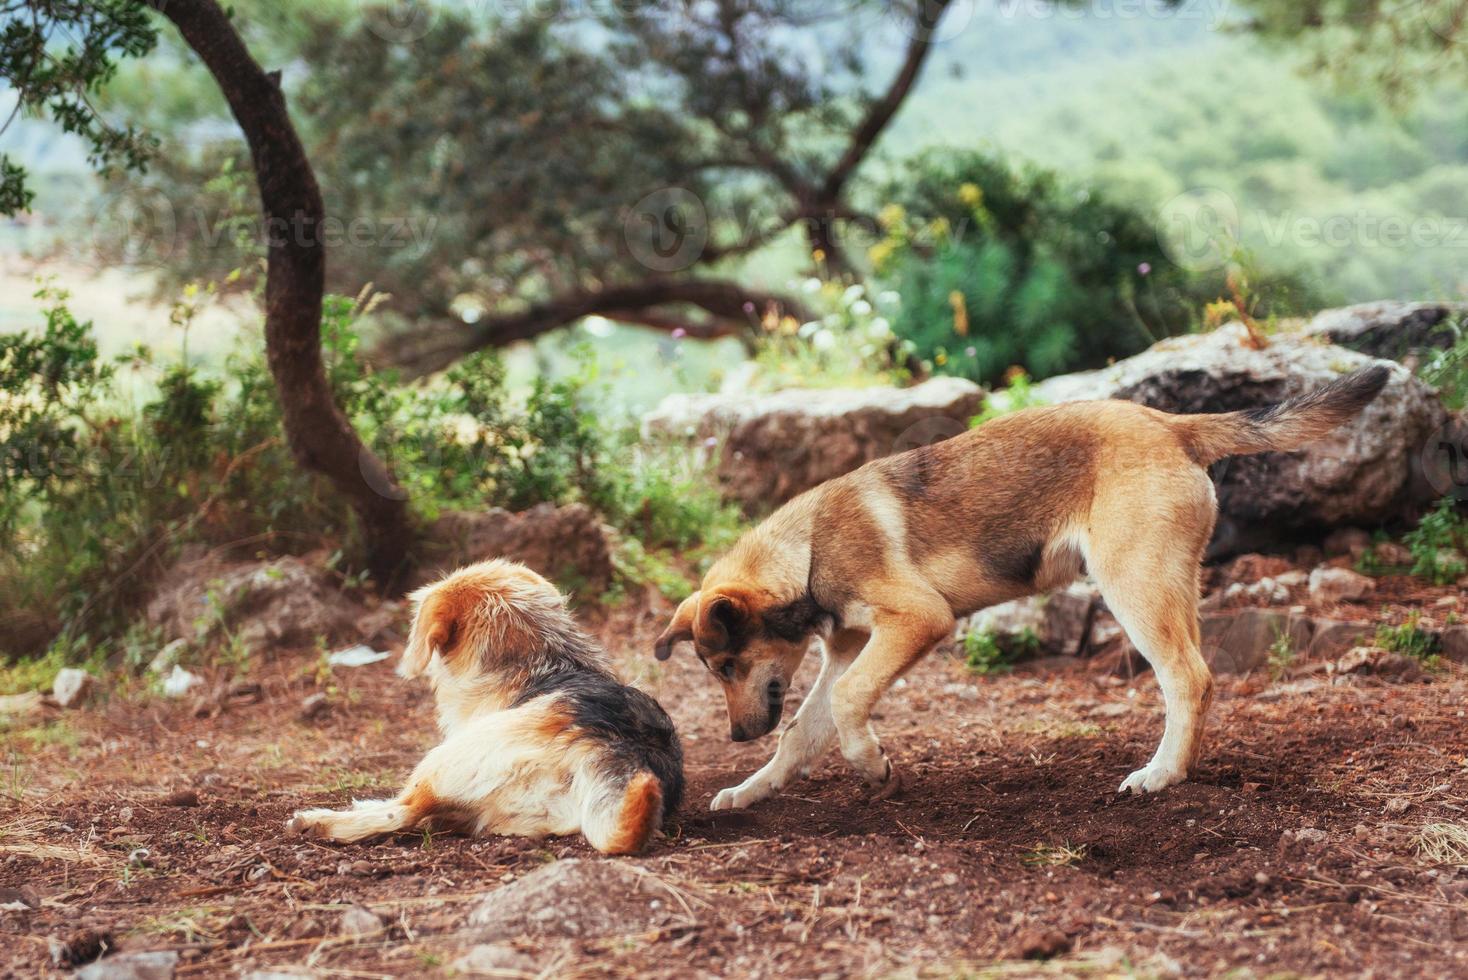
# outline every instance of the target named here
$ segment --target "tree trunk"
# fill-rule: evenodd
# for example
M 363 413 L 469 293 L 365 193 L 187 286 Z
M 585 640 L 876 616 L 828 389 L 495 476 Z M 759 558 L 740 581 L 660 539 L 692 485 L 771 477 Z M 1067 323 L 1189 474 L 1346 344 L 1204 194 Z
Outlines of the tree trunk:
M 201 58 L 222 91 L 251 151 L 267 231 L 266 334 L 267 356 L 282 408 L 284 426 L 293 454 L 302 466 L 325 477 L 348 501 L 360 519 L 366 543 L 368 568 L 382 589 L 391 588 L 405 571 L 412 533 L 404 493 L 382 461 L 362 443 L 337 403 L 327 380 L 321 352 L 320 325 L 324 287 L 325 253 L 318 233 L 325 211 L 318 184 L 287 111 L 277 75 L 267 74 L 251 56 L 223 9 L 213 0 L 150 0 L 150 5 L 175 25 L 190 48 Z

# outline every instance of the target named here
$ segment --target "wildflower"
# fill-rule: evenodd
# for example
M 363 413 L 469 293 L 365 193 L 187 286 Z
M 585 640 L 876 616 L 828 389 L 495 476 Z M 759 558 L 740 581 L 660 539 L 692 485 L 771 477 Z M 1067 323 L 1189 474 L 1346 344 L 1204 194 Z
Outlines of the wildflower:
M 1146 276 L 1150 274 L 1152 268 L 1150 264 L 1151 263 L 1143 262 L 1138 265 L 1137 270 L 1140 276 Z
M 958 192 L 959 200 L 965 205 L 969 207 L 976 207 L 982 202 L 983 196 L 982 190 L 975 184 L 970 181 L 961 185 Z
M 878 223 L 884 228 L 890 229 L 899 225 L 903 222 L 906 216 L 905 210 L 902 205 L 895 203 L 889 203 L 878 212 Z
M 679 327 L 674 329 L 671 333 L 672 338 L 676 340 L 682 339 L 687 336 L 687 331 L 684 327 Z
M 716 447 L 718 443 L 717 437 L 709 436 L 703 442 L 703 446 L 708 449 L 712 449 Z

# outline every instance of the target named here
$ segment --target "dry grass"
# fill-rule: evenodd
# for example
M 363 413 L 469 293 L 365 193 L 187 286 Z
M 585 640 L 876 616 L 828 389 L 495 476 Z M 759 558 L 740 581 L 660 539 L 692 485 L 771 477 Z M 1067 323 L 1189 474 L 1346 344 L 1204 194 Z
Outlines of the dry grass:
M 1424 826 L 1417 836 L 1416 843 L 1419 855 L 1428 861 L 1441 864 L 1468 865 L 1468 825 L 1449 823 L 1432 823 Z
M 1067 841 L 1055 845 L 1040 843 L 1023 855 L 1022 859 L 1025 864 L 1038 867 L 1058 867 L 1078 864 L 1087 857 L 1087 849 L 1085 845 L 1073 845 Z

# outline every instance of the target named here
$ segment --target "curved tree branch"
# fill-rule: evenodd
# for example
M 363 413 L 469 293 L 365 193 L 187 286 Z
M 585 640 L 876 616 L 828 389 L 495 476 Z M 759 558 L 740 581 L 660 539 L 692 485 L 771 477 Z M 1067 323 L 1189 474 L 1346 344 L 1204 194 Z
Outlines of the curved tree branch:
M 320 336 L 326 254 L 319 233 L 325 210 L 318 184 L 285 105 L 277 75 L 267 74 L 249 53 L 224 10 L 213 0 L 149 0 L 149 4 L 174 25 L 192 50 L 200 57 L 220 88 L 249 145 L 268 233 L 265 330 L 268 362 L 281 404 L 285 431 L 293 453 L 302 466 L 325 477 L 349 501 L 361 521 L 367 544 L 368 567 L 381 587 L 390 588 L 405 569 L 411 534 L 405 495 L 381 460 L 362 443 L 333 396 L 323 365 Z
M 707 339 L 752 333 L 769 309 L 804 320 L 811 316 L 797 301 L 777 295 L 751 290 L 727 280 L 685 280 L 657 277 L 633 283 L 577 292 L 557 297 L 519 312 L 493 316 L 472 324 L 437 330 L 430 337 L 412 333 L 383 345 L 379 356 L 416 376 L 442 369 L 467 353 L 531 339 L 589 315 L 600 315 L 670 331 L 682 328 L 690 338 Z M 658 308 L 675 305 L 698 307 L 713 317 L 709 322 L 657 312 Z
M 932 49 L 936 30 L 951 0 L 916 0 L 917 5 L 910 27 L 912 35 L 904 62 L 883 96 L 870 106 L 866 115 L 853 133 L 843 154 L 827 173 L 816 196 L 818 203 L 833 203 L 838 200 L 847 182 L 906 99 L 917 79 Z

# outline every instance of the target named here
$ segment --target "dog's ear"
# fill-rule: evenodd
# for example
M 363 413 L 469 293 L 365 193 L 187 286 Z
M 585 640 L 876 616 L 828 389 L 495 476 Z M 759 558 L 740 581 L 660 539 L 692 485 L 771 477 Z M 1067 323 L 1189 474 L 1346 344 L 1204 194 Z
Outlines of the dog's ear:
M 676 643 L 694 638 L 693 628 L 694 618 L 699 605 L 700 593 L 695 591 L 679 605 L 669 625 L 655 642 L 654 651 L 656 658 L 661 661 L 669 659 Z
M 703 598 L 698 607 L 698 612 L 694 619 L 693 636 L 698 648 L 711 652 L 723 652 L 730 648 L 734 638 L 740 631 L 747 613 L 744 601 L 740 598 L 726 593 L 714 593 Z
M 450 656 L 459 638 L 458 604 L 452 601 L 453 597 L 436 588 L 430 587 L 415 593 L 410 597 L 417 607 L 409 638 L 398 667 L 399 676 L 413 678 L 425 673 L 435 653 L 444 658 Z

